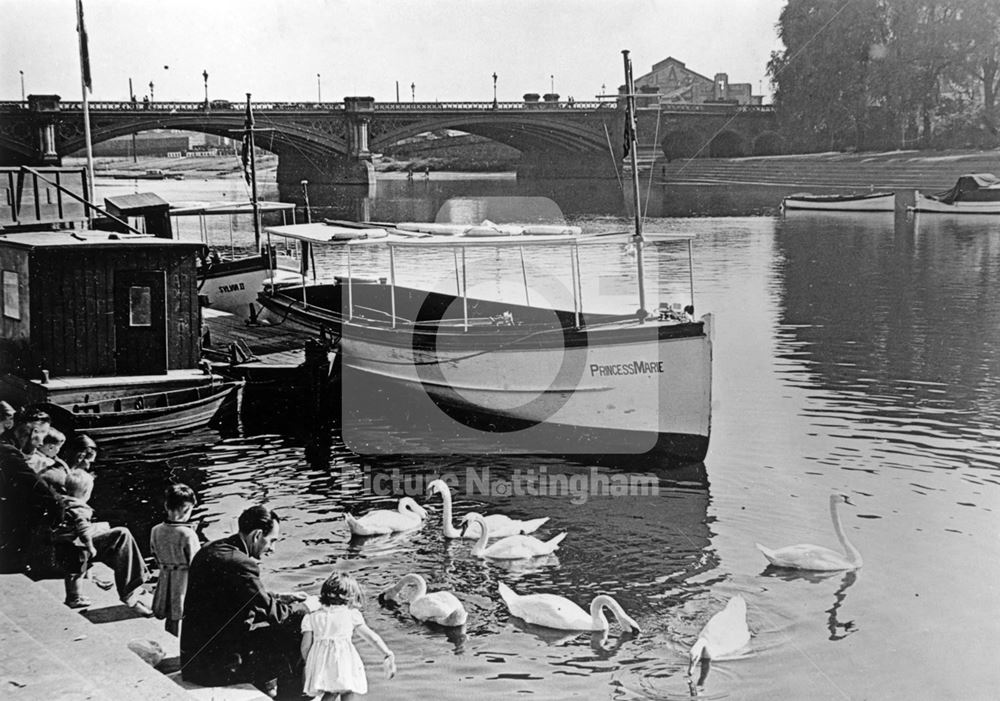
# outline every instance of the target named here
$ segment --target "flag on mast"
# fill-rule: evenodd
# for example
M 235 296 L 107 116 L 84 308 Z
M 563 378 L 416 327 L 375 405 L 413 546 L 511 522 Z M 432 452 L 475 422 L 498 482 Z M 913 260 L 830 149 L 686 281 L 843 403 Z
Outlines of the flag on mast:
M 88 90 L 92 91 L 92 82 L 89 58 L 89 51 L 87 35 L 84 21 L 82 0 L 76 0 L 78 22 L 77 29 L 79 37 L 79 46 L 82 81 Z
M 246 108 L 245 128 L 242 141 L 241 150 L 241 160 L 244 177 L 249 186 L 251 183 L 251 171 L 250 166 L 251 150 L 253 147 L 252 135 L 253 125 L 253 117 L 249 100 L 248 100 Z

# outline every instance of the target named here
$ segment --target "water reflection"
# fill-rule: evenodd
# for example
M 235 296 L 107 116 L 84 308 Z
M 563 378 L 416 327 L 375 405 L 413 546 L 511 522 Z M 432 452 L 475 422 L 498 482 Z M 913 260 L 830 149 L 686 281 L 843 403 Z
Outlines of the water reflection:
M 997 331 L 1000 325 L 1000 247 L 987 221 L 957 222 L 953 218 L 869 219 L 858 216 L 847 226 L 816 226 L 816 218 L 786 218 L 778 222 L 776 234 L 780 285 L 778 355 L 791 362 L 784 368 L 787 383 L 826 392 L 825 401 L 803 407 L 807 416 L 837 436 L 876 434 L 887 442 L 875 457 L 898 466 L 901 453 L 922 455 L 937 462 L 961 463 L 971 449 L 993 464 L 1000 463 L 999 446 L 980 442 L 981 429 L 996 429 L 992 421 L 974 418 L 996 416 L 1000 407 L 1000 381 Z
M 846 592 L 858 580 L 858 571 L 854 570 L 843 572 L 825 572 L 796 570 L 768 565 L 762 572 L 760 576 L 778 578 L 787 582 L 804 581 L 816 584 L 840 578 L 840 584 L 834 593 L 832 606 L 824 612 L 828 614 L 826 626 L 829 632 L 829 640 L 834 641 L 844 639 L 859 629 L 853 619 L 841 623 L 839 618 L 840 610 L 846 599 Z

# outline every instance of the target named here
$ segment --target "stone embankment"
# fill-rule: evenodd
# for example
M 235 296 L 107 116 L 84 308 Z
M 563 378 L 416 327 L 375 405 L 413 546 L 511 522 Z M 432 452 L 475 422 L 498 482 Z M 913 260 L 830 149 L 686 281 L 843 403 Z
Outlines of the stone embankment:
M 1000 175 L 1000 151 L 897 151 L 878 153 L 823 153 L 766 157 L 682 159 L 670 161 L 651 148 L 640 149 L 639 168 L 647 174 L 651 168 L 655 181 L 661 184 L 692 185 L 766 185 L 819 191 L 920 189 L 930 191 L 947 189 L 961 174 L 983 172 Z M 154 169 L 195 178 L 242 177 L 238 158 L 227 156 L 210 158 L 146 158 L 134 163 L 129 159 L 98 159 L 97 176 L 128 172 L 142 173 Z M 385 159 L 377 170 L 414 170 L 420 173 L 429 162 L 426 158 L 416 157 L 409 161 Z M 450 155 L 448 170 L 465 172 L 490 170 L 485 160 L 474 158 L 466 164 Z M 257 161 L 259 181 L 274 180 L 277 156 L 269 153 Z M 516 166 L 503 161 L 492 166 L 508 172 Z M 429 170 L 439 170 L 436 162 Z
M 689 185 L 766 185 L 817 190 L 895 190 L 918 189 L 930 191 L 948 189 L 962 174 L 986 172 L 1000 175 L 1000 151 L 913 151 L 853 154 L 827 153 L 789 156 L 676 160 L 669 162 L 664 158 L 653 159 L 647 150 L 640 162 L 640 170 L 653 169 L 654 180 L 662 184 Z

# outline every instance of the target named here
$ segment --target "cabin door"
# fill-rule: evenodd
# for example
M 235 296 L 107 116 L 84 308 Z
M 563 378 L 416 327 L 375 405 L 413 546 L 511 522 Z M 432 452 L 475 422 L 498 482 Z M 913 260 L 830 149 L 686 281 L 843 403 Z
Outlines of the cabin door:
M 167 374 L 166 304 L 165 271 L 117 271 L 115 275 L 115 347 L 116 373 L 120 375 Z

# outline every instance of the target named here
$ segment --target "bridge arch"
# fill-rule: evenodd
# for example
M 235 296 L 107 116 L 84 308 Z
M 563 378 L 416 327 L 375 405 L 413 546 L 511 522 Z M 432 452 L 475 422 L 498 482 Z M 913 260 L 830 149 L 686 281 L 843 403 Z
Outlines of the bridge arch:
M 746 155 L 743 136 L 733 131 L 725 130 L 715 135 L 712 139 L 709 145 L 708 152 L 710 157 L 717 158 L 738 157 Z
M 705 155 L 703 147 L 707 137 L 699 131 L 694 129 L 677 129 L 667 133 L 660 144 L 660 148 L 668 160 L 683 158 L 692 158 Z
M 204 116 L 187 114 L 165 115 L 152 113 L 147 115 L 140 111 L 134 120 L 94 120 L 92 127 L 92 142 L 97 143 L 113 138 L 158 129 L 175 129 L 204 133 L 236 139 L 241 138 L 244 130 L 245 117 L 242 112 L 235 111 L 230 115 L 212 114 L 210 120 Z M 267 119 L 257 121 L 255 128 L 255 144 L 260 148 L 280 154 L 290 152 L 313 158 L 347 155 L 348 147 L 345 135 L 317 128 L 308 122 L 284 121 L 272 126 Z M 86 147 L 81 123 L 63 121 L 58 126 L 58 140 L 61 153 L 71 153 Z
M 777 132 L 771 131 L 765 131 L 757 136 L 753 141 L 752 148 L 752 154 L 761 156 L 768 155 L 780 155 L 783 151 L 784 140 Z
M 607 154 L 608 142 L 605 134 L 595 131 L 592 124 L 582 122 L 578 123 L 557 118 L 547 120 L 539 118 L 526 123 L 518 114 L 493 114 L 457 114 L 411 121 L 379 120 L 372 125 L 372 149 L 378 151 L 384 150 L 404 140 L 429 131 L 454 130 L 485 137 L 524 152 L 536 150 L 556 150 L 569 154 Z M 615 130 L 614 114 L 610 112 L 607 125 L 608 134 Z

